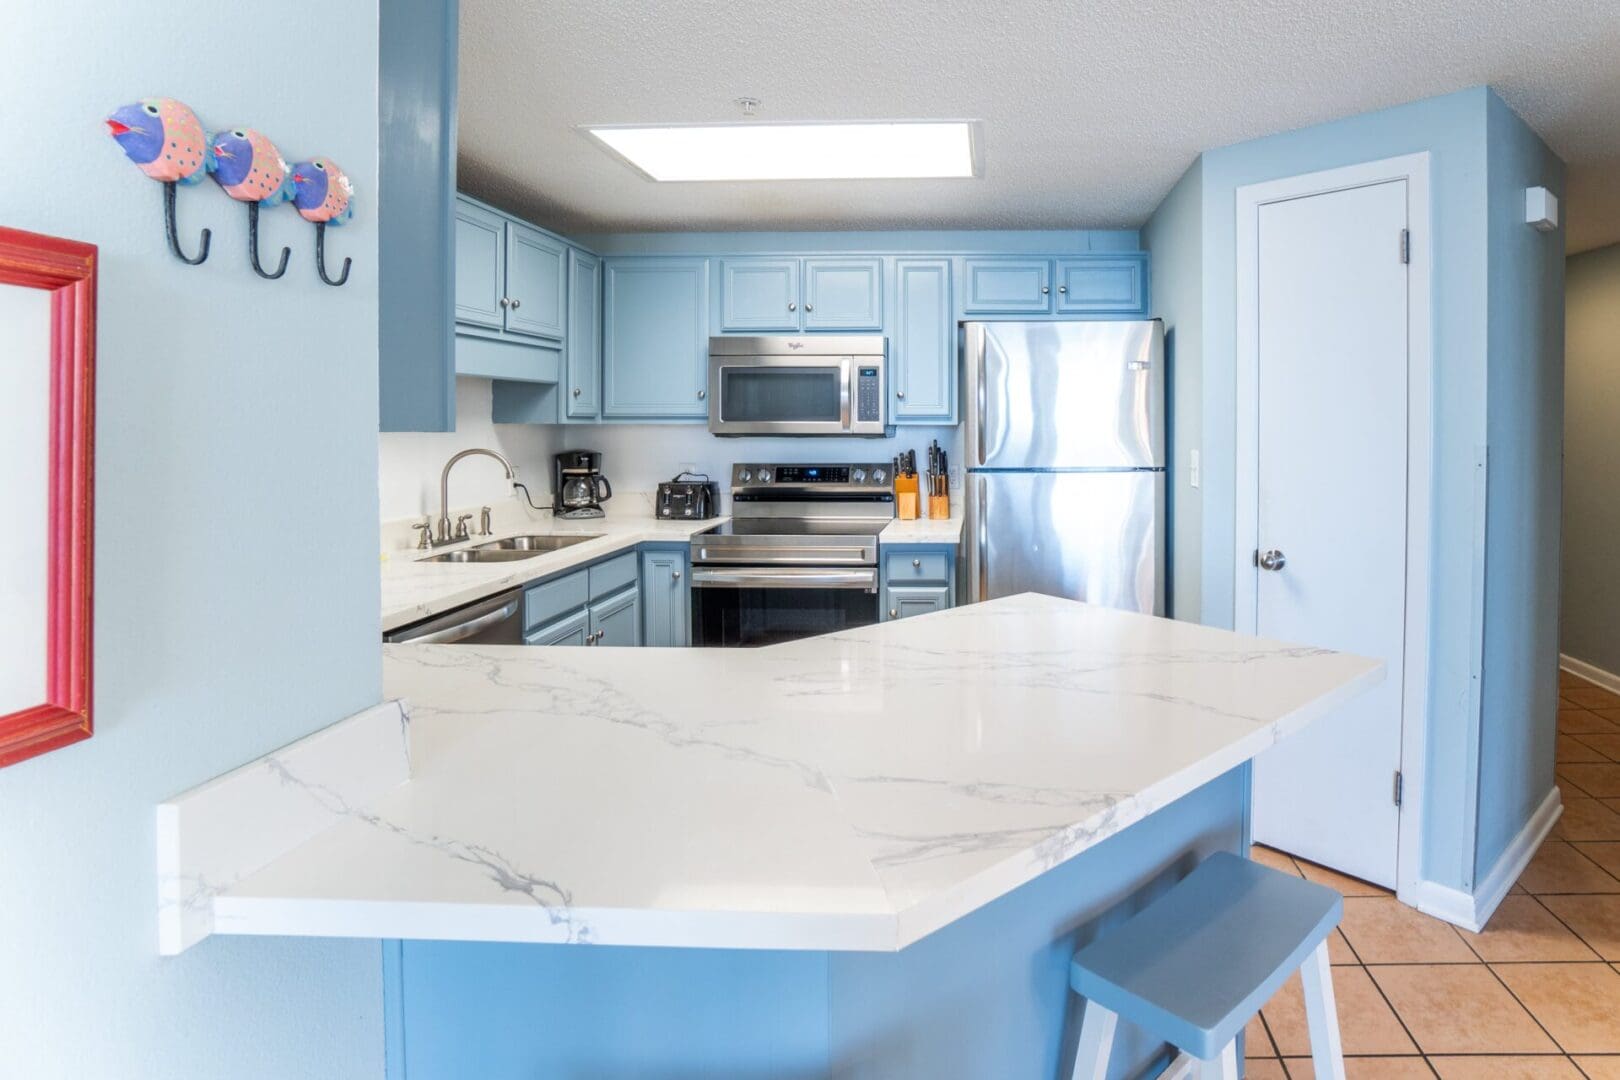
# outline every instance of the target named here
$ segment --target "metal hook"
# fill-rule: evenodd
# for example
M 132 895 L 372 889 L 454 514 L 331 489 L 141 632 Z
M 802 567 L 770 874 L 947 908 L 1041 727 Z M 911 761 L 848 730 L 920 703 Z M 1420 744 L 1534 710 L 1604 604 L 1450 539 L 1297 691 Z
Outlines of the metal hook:
M 290 249 L 285 247 L 282 250 L 279 265 L 274 273 L 266 272 L 260 264 L 259 252 L 258 224 L 260 204 L 251 200 L 248 204 L 249 222 L 249 252 L 252 269 L 263 278 L 271 280 L 278 279 L 285 273 L 290 255 Z
M 316 222 L 316 256 L 317 270 L 321 280 L 329 286 L 342 286 L 348 280 L 351 262 L 349 257 L 344 258 L 341 274 L 337 280 L 332 280 L 327 274 L 324 261 L 324 238 L 327 222 Z
M 173 181 L 163 181 L 166 232 L 169 245 L 173 254 L 182 261 L 190 265 L 198 265 L 205 261 L 209 253 L 211 233 L 207 227 L 203 228 L 200 235 L 200 249 L 196 257 L 188 257 L 180 248 L 177 235 L 176 214 L 176 193 L 177 183 Z

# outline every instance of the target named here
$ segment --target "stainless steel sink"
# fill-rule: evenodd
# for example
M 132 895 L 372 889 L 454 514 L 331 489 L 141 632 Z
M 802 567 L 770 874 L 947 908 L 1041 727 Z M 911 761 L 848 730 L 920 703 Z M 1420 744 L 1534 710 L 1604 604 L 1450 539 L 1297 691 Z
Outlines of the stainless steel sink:
M 599 538 L 600 534 L 555 536 L 531 535 L 511 537 L 429 557 L 419 561 L 447 563 L 474 563 L 519 561 Z

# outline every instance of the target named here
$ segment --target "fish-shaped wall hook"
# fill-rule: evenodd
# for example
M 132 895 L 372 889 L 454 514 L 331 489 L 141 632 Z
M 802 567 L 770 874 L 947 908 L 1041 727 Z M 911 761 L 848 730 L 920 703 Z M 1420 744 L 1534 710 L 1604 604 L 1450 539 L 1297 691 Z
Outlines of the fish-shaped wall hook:
M 164 209 L 167 240 L 174 255 L 187 264 L 198 265 L 208 257 L 211 234 L 207 227 L 201 231 L 198 255 L 187 256 L 179 246 L 176 219 L 176 189 L 179 184 L 194 185 L 215 168 L 211 145 L 196 115 L 187 105 L 174 98 L 144 98 L 118 109 L 104 120 L 109 132 L 130 159 L 148 176 L 164 184 Z
M 327 225 L 340 226 L 351 220 L 353 213 L 352 201 L 354 190 L 352 183 L 339 166 L 329 158 L 318 157 L 296 163 L 293 169 L 293 182 L 295 186 L 294 204 L 301 216 L 316 225 L 316 262 L 318 275 L 323 282 L 331 286 L 341 286 L 347 281 L 352 260 L 345 257 L 340 275 L 335 281 L 327 275 L 324 259 L 324 236 Z
M 230 197 L 247 204 L 249 224 L 248 238 L 250 264 L 255 273 L 264 278 L 274 280 L 285 274 L 291 250 L 283 247 L 276 271 L 268 272 L 261 266 L 259 258 L 258 214 L 261 206 L 273 206 L 293 198 L 296 192 L 291 170 L 283 156 L 265 135 L 251 128 L 238 128 L 222 131 L 215 135 L 210 145 L 215 159 L 213 177 Z

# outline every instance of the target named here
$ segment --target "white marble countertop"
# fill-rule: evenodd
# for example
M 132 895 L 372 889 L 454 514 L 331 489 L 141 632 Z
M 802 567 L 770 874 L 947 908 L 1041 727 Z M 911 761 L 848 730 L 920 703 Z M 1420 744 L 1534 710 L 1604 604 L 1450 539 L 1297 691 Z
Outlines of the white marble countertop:
M 1383 666 L 1372 660 L 1027 594 L 759 650 L 386 646 L 385 691 L 409 702 L 410 780 L 387 789 L 344 794 L 303 766 L 308 747 L 267 759 L 279 786 L 321 806 L 332 822 L 304 842 L 211 893 L 212 932 L 718 947 L 894 951 L 997 898 L 1239 764 L 1383 678 Z
M 923 518 L 907 521 L 896 519 L 886 526 L 879 538 L 880 544 L 959 544 L 963 526 L 962 510 L 965 500 L 960 492 L 951 497 L 951 517 L 942 519 Z

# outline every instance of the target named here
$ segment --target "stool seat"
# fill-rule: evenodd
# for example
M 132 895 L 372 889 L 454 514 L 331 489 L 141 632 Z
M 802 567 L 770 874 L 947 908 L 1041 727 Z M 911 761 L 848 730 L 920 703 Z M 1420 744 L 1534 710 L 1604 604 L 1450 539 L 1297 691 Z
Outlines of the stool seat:
M 1069 979 L 1074 991 L 1198 1058 L 1213 1059 L 1332 931 L 1342 916 L 1343 898 L 1334 890 L 1224 852 L 1210 856 L 1189 875 L 1125 923 L 1074 955 Z

